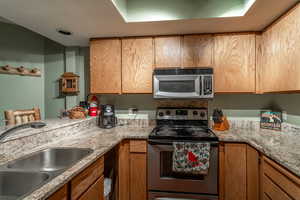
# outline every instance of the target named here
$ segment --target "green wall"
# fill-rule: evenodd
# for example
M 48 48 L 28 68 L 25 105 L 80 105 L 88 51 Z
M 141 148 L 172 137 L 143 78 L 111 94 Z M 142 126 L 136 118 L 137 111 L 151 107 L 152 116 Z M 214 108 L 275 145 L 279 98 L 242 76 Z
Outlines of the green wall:
M 27 109 L 35 106 L 40 107 L 42 116 L 44 117 L 44 112 L 45 108 L 44 101 L 44 37 L 18 26 L 12 24 L 0 23 L 0 66 L 9 65 L 16 67 L 22 66 L 32 68 L 36 67 L 42 70 L 42 77 L 33 77 L 12 75 L 0 74 L 0 125 L 3 124 L 4 114 L 3 116 L 3 111 L 9 109 Z
M 211 113 L 214 108 L 220 108 L 224 111 L 227 116 L 235 118 L 242 118 L 258 120 L 261 109 L 272 109 L 286 111 L 288 115 L 287 116 L 287 122 L 298 125 L 300 125 L 300 109 L 299 105 L 300 99 L 300 94 L 266 94 L 262 95 L 248 94 L 217 94 L 213 100 L 209 101 L 209 109 Z M 140 110 L 146 111 L 155 112 L 156 104 L 155 100 L 153 100 L 152 95 L 144 94 L 138 95 L 130 94 L 128 95 L 100 95 L 100 100 L 103 104 L 107 103 L 116 105 L 116 110 L 126 110 L 131 107 L 136 107 Z
M 68 48 L 31 31 L 14 24 L 0 23 L 0 66 L 8 64 L 12 66 L 23 66 L 31 68 L 37 67 L 41 69 L 42 73 L 42 77 L 34 77 L 11 75 L 0 74 L 0 125 L 4 124 L 3 120 L 4 118 L 3 111 L 9 109 L 28 109 L 35 106 L 41 109 L 42 118 L 54 118 L 58 116 L 60 111 L 68 107 L 72 107 L 85 99 L 89 85 L 88 84 L 88 78 L 89 54 L 89 48 L 75 47 Z M 75 101 L 67 101 L 66 97 L 59 96 L 59 78 L 66 70 L 74 72 L 80 76 L 80 95 L 73 97 L 69 97 Z

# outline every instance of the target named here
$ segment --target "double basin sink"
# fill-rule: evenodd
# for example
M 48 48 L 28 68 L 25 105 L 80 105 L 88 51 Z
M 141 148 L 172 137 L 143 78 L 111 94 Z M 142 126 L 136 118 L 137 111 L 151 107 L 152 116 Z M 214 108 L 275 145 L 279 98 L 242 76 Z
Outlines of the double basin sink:
M 94 151 L 87 148 L 49 148 L 29 155 L 13 161 L 7 164 L 0 167 L 0 200 L 12 200 L 21 199 L 32 192 L 51 180 L 91 153 Z

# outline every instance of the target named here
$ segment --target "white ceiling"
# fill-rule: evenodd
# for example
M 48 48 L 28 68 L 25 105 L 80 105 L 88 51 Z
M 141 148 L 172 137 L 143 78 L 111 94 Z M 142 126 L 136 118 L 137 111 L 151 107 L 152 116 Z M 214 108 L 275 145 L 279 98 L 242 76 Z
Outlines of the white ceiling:
M 25 27 L 51 39 L 67 46 L 88 46 L 88 42 L 90 38 L 101 37 L 129 36 L 146 35 L 161 35 L 178 34 L 201 33 L 227 32 L 246 31 L 260 31 L 285 12 L 299 0 L 257 0 L 244 17 L 235 17 L 202 19 L 178 20 L 169 21 L 147 22 L 126 23 L 111 1 L 112 0 L 0 0 L 0 16 L 10 21 Z M 73 36 L 67 36 L 59 35 L 56 31 L 59 27 L 73 32 Z

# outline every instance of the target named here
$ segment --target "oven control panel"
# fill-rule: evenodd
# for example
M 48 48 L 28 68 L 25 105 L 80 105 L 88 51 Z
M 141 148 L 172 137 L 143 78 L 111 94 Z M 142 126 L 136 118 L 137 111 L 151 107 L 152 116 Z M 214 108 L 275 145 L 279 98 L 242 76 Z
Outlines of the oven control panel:
M 206 108 L 181 108 L 183 109 L 177 108 L 158 108 L 157 110 L 156 119 L 159 120 L 208 120 L 208 112 Z

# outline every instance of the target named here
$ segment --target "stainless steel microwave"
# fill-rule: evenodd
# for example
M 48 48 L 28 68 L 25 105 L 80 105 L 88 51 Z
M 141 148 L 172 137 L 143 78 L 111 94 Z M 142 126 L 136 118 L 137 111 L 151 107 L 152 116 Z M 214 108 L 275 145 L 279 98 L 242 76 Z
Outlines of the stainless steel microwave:
M 190 68 L 186 69 L 178 68 L 173 69 L 158 69 L 154 70 L 153 75 L 153 97 L 156 99 L 168 98 L 175 99 L 209 99 L 214 97 L 213 70 L 212 68 Z

